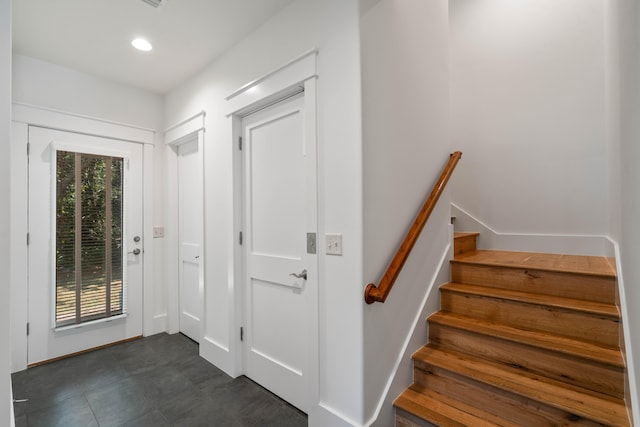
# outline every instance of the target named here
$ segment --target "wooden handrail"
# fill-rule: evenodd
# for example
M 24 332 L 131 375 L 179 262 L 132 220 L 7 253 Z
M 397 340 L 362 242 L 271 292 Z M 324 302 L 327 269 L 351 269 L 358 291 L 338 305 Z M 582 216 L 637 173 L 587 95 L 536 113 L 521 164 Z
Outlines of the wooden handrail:
M 450 155 L 450 158 L 427 200 L 415 219 L 405 238 L 388 267 L 378 286 L 372 283 L 367 284 L 364 295 L 365 302 L 368 304 L 375 302 L 380 302 L 384 303 L 411 251 L 427 221 L 431 213 L 435 207 L 462 154 L 459 150 Z

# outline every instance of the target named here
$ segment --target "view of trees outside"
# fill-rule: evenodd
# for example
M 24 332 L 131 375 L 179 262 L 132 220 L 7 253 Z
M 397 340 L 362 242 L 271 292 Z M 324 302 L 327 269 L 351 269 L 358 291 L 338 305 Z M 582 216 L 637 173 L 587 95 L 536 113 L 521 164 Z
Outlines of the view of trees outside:
M 56 167 L 56 326 L 79 323 L 124 313 L 123 286 L 123 159 L 62 151 L 57 151 Z M 76 255 L 77 235 L 80 235 L 79 260 Z

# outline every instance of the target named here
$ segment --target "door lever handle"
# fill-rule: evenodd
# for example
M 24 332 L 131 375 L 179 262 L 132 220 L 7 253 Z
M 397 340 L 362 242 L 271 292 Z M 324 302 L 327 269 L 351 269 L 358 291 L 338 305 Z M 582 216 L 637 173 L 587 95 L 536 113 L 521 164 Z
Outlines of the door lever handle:
M 290 277 L 291 276 L 298 278 L 301 278 L 305 280 L 307 280 L 307 271 L 305 268 L 301 273 L 297 274 L 298 273 L 290 273 Z
M 128 252 L 129 254 L 138 255 L 142 252 L 141 251 L 139 248 L 135 248 L 134 250 L 133 248 L 133 251 Z

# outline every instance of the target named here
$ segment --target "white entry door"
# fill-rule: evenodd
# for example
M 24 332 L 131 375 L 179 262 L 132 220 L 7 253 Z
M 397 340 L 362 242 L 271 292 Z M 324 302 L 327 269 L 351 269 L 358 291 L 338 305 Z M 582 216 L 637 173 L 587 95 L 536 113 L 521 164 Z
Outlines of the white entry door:
M 263 386 L 305 412 L 310 409 L 310 359 L 317 346 L 309 339 L 314 336 L 311 329 L 317 327 L 317 260 L 314 247 L 307 253 L 307 233 L 316 233 L 316 155 L 315 138 L 309 136 L 304 107 L 304 95 L 298 95 L 243 119 L 244 188 L 245 266 L 245 303 L 244 350 L 246 375 Z
M 199 343 L 201 332 L 201 320 L 203 308 L 203 275 L 201 271 L 202 260 L 201 253 L 203 234 L 203 228 L 202 207 L 203 203 L 202 182 L 202 164 L 199 151 L 199 138 L 197 134 L 189 141 L 178 146 L 179 233 L 180 247 L 179 286 L 179 311 L 180 331 L 195 341 Z
M 143 314 L 142 310 L 143 240 L 142 173 L 143 147 L 139 144 L 29 126 L 29 235 L 28 258 L 29 267 L 28 292 L 29 324 L 28 349 L 28 363 L 32 364 L 141 335 Z

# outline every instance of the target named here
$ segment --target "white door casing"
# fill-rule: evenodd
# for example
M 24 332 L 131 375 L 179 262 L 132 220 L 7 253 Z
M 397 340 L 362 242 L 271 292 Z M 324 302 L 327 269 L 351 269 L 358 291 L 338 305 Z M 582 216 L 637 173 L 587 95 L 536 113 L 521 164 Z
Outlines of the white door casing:
M 244 261 L 245 265 L 244 286 L 245 309 L 244 330 L 244 359 L 246 375 L 305 412 L 310 410 L 313 381 L 312 362 L 316 346 L 313 342 L 317 325 L 317 255 L 307 252 L 307 233 L 317 233 L 316 194 L 316 153 L 315 138 L 306 133 L 305 97 L 302 93 L 245 117 L 242 122 L 243 144 Z
M 204 291 L 203 275 L 201 273 L 202 258 L 203 218 L 202 166 L 199 139 L 196 133 L 191 140 L 178 146 L 178 151 L 179 235 L 179 256 L 180 260 L 179 269 L 179 325 L 180 331 L 195 341 L 200 342 L 201 335 Z
M 28 249 L 29 278 L 28 302 L 30 333 L 28 340 L 28 364 L 35 363 L 121 340 L 141 335 L 143 318 L 143 256 L 144 240 L 134 241 L 133 236 L 143 236 L 143 167 L 143 144 L 30 126 L 29 131 L 30 154 L 29 159 L 29 227 L 30 243 Z M 52 254 L 55 250 L 54 210 L 55 178 L 54 153 L 56 149 L 125 158 L 125 252 L 132 252 L 135 248 L 140 249 L 140 255 L 129 254 L 125 256 L 127 284 L 128 315 L 106 321 L 102 320 L 77 326 L 62 328 L 56 331 L 54 324 L 54 293 L 55 267 Z
M 166 326 L 169 333 L 185 332 L 193 339 L 201 343 L 204 332 L 204 320 L 206 316 L 204 310 L 205 251 L 204 238 L 204 170 L 205 112 L 202 111 L 164 130 L 164 138 L 167 149 L 167 186 L 165 194 L 167 203 L 165 240 L 167 259 L 165 274 L 168 285 L 167 290 L 168 302 L 166 320 Z M 191 279 L 191 290 L 196 291 L 195 276 L 197 265 L 197 289 L 198 306 L 194 303 L 195 293 L 189 297 L 190 302 L 183 307 L 184 299 L 181 295 L 181 282 L 185 272 Z M 183 200 L 186 190 L 188 192 L 185 202 L 192 205 L 184 213 Z M 189 236 L 182 246 L 185 230 Z M 185 324 L 193 332 L 187 332 L 182 329 Z M 187 229 L 183 230 L 183 220 L 188 222 Z

